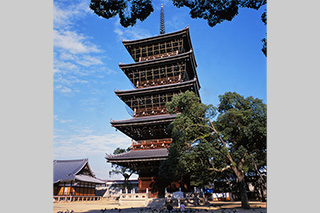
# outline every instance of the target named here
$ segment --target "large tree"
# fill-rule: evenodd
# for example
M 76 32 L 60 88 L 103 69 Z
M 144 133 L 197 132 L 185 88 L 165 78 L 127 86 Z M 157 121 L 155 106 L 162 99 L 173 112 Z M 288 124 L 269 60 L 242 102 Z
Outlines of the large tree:
M 212 27 L 224 21 L 231 21 L 239 12 L 239 8 L 248 8 L 258 10 L 261 6 L 266 5 L 267 0 L 219 0 L 221 1 L 213 0 L 172 0 L 173 5 L 179 8 L 184 6 L 189 8 L 191 18 L 201 18 L 207 20 L 209 26 Z M 98 16 L 108 19 L 118 15 L 120 19 L 120 23 L 123 27 L 134 26 L 137 20 L 144 21 L 154 10 L 151 0 L 91 0 L 90 7 Z M 266 56 L 266 39 L 262 39 L 263 45 L 262 51 Z M 261 17 L 263 22 L 266 24 L 266 12 L 264 12 Z
M 171 101 L 166 105 L 168 113 L 179 113 L 174 121 L 170 124 L 172 131 L 173 142 L 169 150 L 168 160 L 161 165 L 159 174 L 164 178 L 176 180 L 188 174 L 195 185 L 199 185 L 204 186 L 213 181 L 217 173 L 231 172 L 236 178 L 239 188 L 242 206 L 246 209 L 250 208 L 246 191 L 245 174 L 256 165 L 257 170 L 265 166 L 266 150 L 266 105 L 259 99 L 251 97 L 246 98 L 236 93 L 228 92 L 223 95 L 219 96 L 220 100 L 218 107 L 201 103 L 199 98 L 192 92 L 187 91 L 178 95 L 174 95 Z

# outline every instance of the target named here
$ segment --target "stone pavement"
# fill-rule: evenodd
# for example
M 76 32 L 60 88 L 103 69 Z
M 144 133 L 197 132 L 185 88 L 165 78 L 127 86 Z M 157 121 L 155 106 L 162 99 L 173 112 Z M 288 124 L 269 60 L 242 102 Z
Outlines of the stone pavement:
M 53 204 L 53 212 L 57 213 L 62 211 L 63 213 L 69 211 L 69 213 L 72 209 L 74 213 L 114 213 L 118 212 L 135 213 L 145 213 L 149 212 L 152 213 L 162 212 L 166 212 L 165 206 L 159 206 L 151 205 L 152 207 L 134 207 L 119 206 L 117 202 L 113 201 L 101 200 L 102 201 L 66 202 L 59 202 Z M 199 206 L 187 206 L 186 209 L 190 211 L 187 212 L 197 212 L 220 213 L 266 213 L 266 202 L 250 201 L 249 203 L 252 209 L 248 210 L 241 209 L 241 201 L 216 201 L 212 202 L 212 200 L 209 205 Z

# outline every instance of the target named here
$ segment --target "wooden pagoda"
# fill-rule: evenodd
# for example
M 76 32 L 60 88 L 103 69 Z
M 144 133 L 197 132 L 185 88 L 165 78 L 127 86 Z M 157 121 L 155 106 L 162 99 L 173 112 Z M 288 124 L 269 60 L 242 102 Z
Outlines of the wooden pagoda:
M 135 62 L 128 64 L 118 64 L 121 69 L 134 85 L 136 89 L 126 90 L 115 90 L 116 95 L 133 111 L 133 118 L 122 120 L 111 120 L 111 125 L 131 138 L 132 138 L 131 151 L 116 155 L 107 155 L 106 158 L 108 162 L 130 168 L 136 171 L 139 175 L 139 192 L 149 191 L 152 197 L 161 197 L 164 193 L 164 187 L 158 177 L 158 169 L 160 164 L 168 155 L 167 149 L 172 141 L 171 135 L 168 126 L 175 118 L 175 114 L 172 115 L 167 113 L 165 104 L 170 101 L 173 95 L 189 90 L 194 92 L 199 96 L 200 85 L 197 76 L 196 68 L 197 66 L 190 38 L 189 28 L 170 33 L 162 33 L 156 36 L 137 40 L 123 41 L 123 43 Z

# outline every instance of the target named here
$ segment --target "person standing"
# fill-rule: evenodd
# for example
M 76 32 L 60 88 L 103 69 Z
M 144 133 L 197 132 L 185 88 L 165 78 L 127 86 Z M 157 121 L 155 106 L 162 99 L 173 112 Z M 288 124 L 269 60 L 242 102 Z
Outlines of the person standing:
M 181 212 L 185 212 L 185 206 L 183 201 L 181 201 L 180 206 L 180 210 Z

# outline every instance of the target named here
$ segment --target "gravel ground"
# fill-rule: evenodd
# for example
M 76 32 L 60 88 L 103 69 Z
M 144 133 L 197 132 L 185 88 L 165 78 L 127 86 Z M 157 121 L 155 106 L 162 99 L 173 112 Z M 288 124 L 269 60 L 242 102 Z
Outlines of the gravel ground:
M 129 212 L 133 213 L 142 212 L 155 212 L 153 213 L 160 212 L 166 212 L 164 207 L 159 207 L 155 209 L 154 208 L 150 209 L 149 207 L 134 207 L 120 206 L 115 202 L 104 200 L 99 201 L 95 201 L 73 202 L 58 202 L 53 204 L 53 212 L 57 213 L 60 211 L 64 212 L 73 210 L 74 213 L 103 213 Z M 239 202 L 226 201 L 216 201 L 214 202 L 210 202 L 210 206 L 188 206 L 186 207 L 189 212 L 206 212 L 223 213 L 221 212 L 228 213 L 247 213 L 251 212 L 262 213 L 267 213 L 266 206 L 266 202 L 257 202 L 253 201 L 249 202 L 252 209 L 246 210 L 240 208 L 241 204 L 240 200 Z

